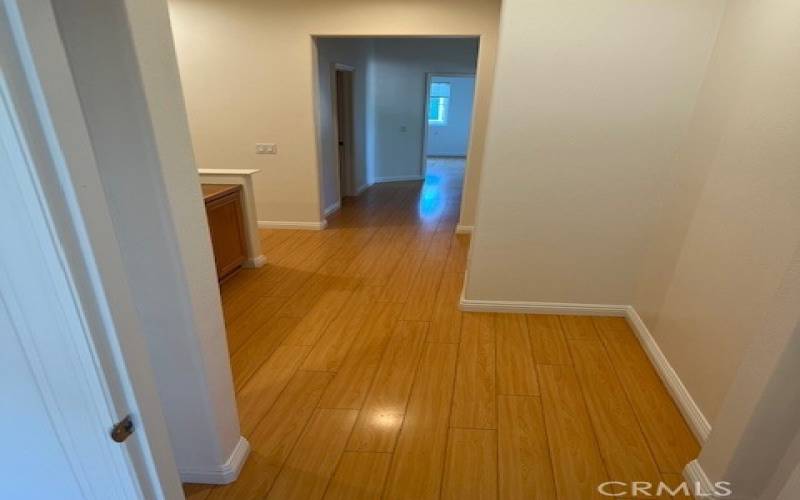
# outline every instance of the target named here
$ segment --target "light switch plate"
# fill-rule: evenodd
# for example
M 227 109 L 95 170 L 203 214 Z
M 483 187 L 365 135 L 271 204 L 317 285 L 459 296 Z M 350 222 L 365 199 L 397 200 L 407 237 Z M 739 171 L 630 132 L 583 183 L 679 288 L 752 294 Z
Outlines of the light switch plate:
M 277 145 L 273 143 L 256 143 L 256 154 L 277 154 Z

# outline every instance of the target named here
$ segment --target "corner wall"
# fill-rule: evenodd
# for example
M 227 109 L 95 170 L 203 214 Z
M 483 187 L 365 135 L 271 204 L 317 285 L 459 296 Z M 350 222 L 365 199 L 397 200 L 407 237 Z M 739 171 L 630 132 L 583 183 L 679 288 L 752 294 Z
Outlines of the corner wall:
M 656 219 L 664 174 L 686 133 L 711 52 L 724 2 L 720 0 L 697 2 L 693 0 L 602 0 L 589 3 L 575 0 L 504 0 L 497 63 L 478 206 L 478 219 L 471 249 L 466 298 L 476 300 L 622 304 L 630 304 L 647 241 L 646 230 Z
M 108 203 L 124 267 L 142 336 L 146 339 L 159 396 L 175 458 L 182 481 L 220 483 L 233 481 L 247 454 L 248 444 L 241 438 L 212 249 L 182 101 L 175 55 L 171 49 L 168 13 L 164 2 L 143 2 L 136 0 L 54 2 L 54 9 L 94 151 L 103 192 Z
M 471 252 L 466 299 L 476 301 L 560 302 L 586 304 L 632 304 L 703 414 L 714 425 L 749 346 L 764 341 L 764 323 L 800 243 L 800 93 L 799 32 L 800 6 L 789 0 L 686 1 L 664 0 L 645 2 L 610 0 L 594 2 L 588 11 L 582 2 L 528 2 L 508 0 L 503 3 L 497 72 L 479 203 L 479 217 Z

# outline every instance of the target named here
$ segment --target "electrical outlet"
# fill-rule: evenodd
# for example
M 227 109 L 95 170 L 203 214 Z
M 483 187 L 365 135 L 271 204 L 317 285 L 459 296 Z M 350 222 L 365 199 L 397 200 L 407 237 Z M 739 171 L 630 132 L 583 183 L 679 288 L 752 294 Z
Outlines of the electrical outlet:
M 256 143 L 256 154 L 277 154 L 277 145 L 273 143 Z

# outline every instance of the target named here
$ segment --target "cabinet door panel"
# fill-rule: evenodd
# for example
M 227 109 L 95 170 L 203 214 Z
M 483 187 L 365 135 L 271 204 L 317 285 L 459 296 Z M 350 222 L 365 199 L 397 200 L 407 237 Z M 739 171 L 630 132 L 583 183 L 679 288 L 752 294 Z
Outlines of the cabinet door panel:
M 232 193 L 211 201 L 206 204 L 207 215 L 218 277 L 220 281 L 241 267 L 246 258 L 246 252 L 241 203 L 241 190 Z

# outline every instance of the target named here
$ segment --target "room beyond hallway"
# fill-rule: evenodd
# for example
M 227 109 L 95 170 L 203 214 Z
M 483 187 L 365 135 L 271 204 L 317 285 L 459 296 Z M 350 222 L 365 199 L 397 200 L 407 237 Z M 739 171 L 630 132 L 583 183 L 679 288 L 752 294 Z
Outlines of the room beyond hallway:
M 598 497 L 597 485 L 610 479 L 679 482 L 682 467 L 697 455 L 699 447 L 624 319 L 464 313 L 457 309 L 470 237 L 455 234 L 463 161 L 431 159 L 425 181 L 376 184 L 358 197 L 348 199 L 324 231 L 264 230 L 261 239 L 269 264 L 259 270 L 244 270 L 221 286 L 242 433 L 250 442 L 253 450 L 237 482 L 226 486 L 186 485 L 191 499 L 248 498 L 292 499 L 421 498 L 582 499 Z
M 475 76 L 470 74 L 452 75 L 443 75 L 429 74 L 427 80 L 428 93 L 425 150 L 426 157 L 459 157 L 464 158 L 468 155 L 475 88 Z
M 475 37 L 313 37 L 317 55 L 314 85 L 318 104 L 316 126 L 319 155 L 321 205 L 324 216 L 336 211 L 344 198 L 357 196 L 371 184 L 420 180 L 424 177 L 427 156 L 466 158 L 473 145 L 470 134 L 476 93 L 477 63 L 480 52 L 480 40 Z M 475 198 L 474 186 L 468 184 L 475 174 L 466 175 L 468 185 L 466 189 L 467 216 L 471 225 L 471 200 Z M 475 162 L 471 162 L 467 170 L 472 172 Z

